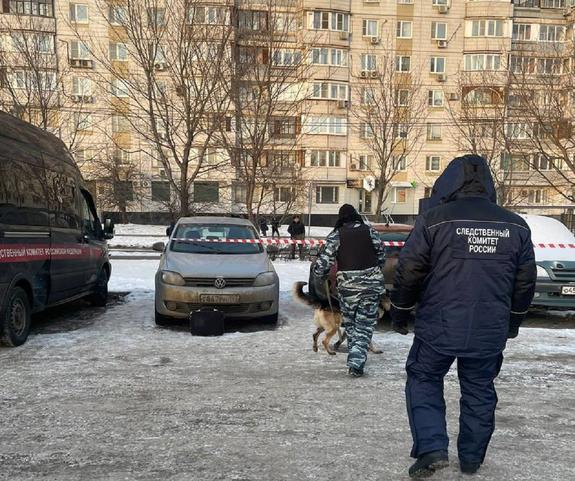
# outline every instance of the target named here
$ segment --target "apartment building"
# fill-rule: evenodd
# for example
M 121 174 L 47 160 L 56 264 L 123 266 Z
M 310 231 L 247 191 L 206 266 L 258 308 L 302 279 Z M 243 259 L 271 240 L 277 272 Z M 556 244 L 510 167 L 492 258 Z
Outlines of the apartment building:
M 573 16 L 568 0 L 398 0 L 394 1 L 372 0 L 217 0 L 206 2 L 179 0 L 194 32 L 204 31 L 226 37 L 230 48 L 230 78 L 243 77 L 218 121 L 226 133 L 224 141 L 205 144 L 206 132 L 194 136 L 194 146 L 207 166 L 191 181 L 189 203 L 199 211 L 245 213 L 246 197 L 255 197 L 249 182 L 266 184 L 271 196 L 259 195 L 258 212 L 312 212 L 314 222 L 331 223 L 341 202 L 350 202 L 367 215 L 390 215 L 395 221 L 411 221 L 418 210 L 418 199 L 428 195 L 435 180 L 452 158 L 470 149 L 478 132 L 468 133 L 461 119 L 473 120 L 486 139 L 502 134 L 502 140 L 480 144 L 491 146 L 490 161 L 495 177 L 501 180 L 503 201 L 519 211 L 559 215 L 573 206 L 559 191 L 570 191 L 575 181 L 567 165 L 559 176 L 555 165 L 524 142 L 526 116 L 510 106 L 512 80 L 530 69 L 553 76 L 571 71 Z M 101 208 L 135 213 L 168 211 L 177 189 L 178 168 L 166 169 L 171 137 L 179 133 L 161 120 L 152 124 L 165 132 L 153 136 L 140 128 L 146 116 L 136 113 L 131 89 L 143 88 L 130 75 L 146 71 L 135 51 L 143 47 L 123 27 L 127 14 L 122 0 L 10 0 L 2 3 L 0 52 L 34 34 L 33 48 L 42 52 L 39 68 L 33 69 L 22 60 L 22 68 L 16 68 L 15 56 L 0 55 L 4 73 L 0 90 L 2 107 L 56 132 L 70 145 L 87 179 L 92 180 Z M 257 120 L 265 109 L 253 106 L 264 81 L 271 82 L 273 77 L 282 86 L 282 97 L 266 110 L 264 144 L 257 149 L 258 172 L 268 169 L 268 175 L 252 174 L 246 183 L 245 137 L 257 138 Z M 390 112 L 409 111 L 406 117 L 391 117 L 393 142 L 380 146 L 370 119 L 374 94 L 382 104 L 393 89 Z M 169 48 L 158 44 L 153 50 L 152 75 L 167 80 L 154 82 L 165 97 L 187 95 L 169 77 Z M 141 13 L 146 29 L 165 25 L 167 13 L 160 1 L 144 0 Z M 30 99 L 37 85 L 59 84 L 64 93 L 37 96 L 44 109 L 35 107 Z M 164 158 L 155 154 L 157 140 L 166 142 Z M 146 112 L 145 96 L 138 96 L 142 110 Z M 386 185 L 383 197 L 377 198 L 383 181 Z M 104 153 L 108 162 L 93 161 Z M 272 31 L 275 27 L 282 31 L 281 40 Z M 161 38 L 164 45 L 179 39 Z M 376 190 L 365 190 L 366 179 Z M 112 198 L 120 192 L 121 202 Z

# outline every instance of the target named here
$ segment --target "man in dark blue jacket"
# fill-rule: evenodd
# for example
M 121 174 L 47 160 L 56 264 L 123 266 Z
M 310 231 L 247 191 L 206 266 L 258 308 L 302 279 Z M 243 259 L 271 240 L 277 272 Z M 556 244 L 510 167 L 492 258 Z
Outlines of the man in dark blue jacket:
M 417 218 L 414 229 L 401 253 L 395 276 L 392 303 L 393 328 L 405 335 L 410 312 L 417 306 L 414 342 L 408 357 L 406 368 L 408 377 L 406 389 L 407 409 L 414 443 L 411 456 L 418 459 L 409 471 L 412 478 L 428 474 L 448 464 L 448 439 L 445 420 L 446 408 L 443 393 L 443 379 L 456 358 L 461 391 L 458 448 L 461 471 L 470 474 L 475 473 L 483 462 L 494 427 L 494 419 L 497 397 L 493 383 L 500 370 L 507 339 L 515 337 L 533 298 L 536 276 L 536 268 L 530 230 L 522 218 L 496 205 L 495 187 L 487 164 L 480 156 L 468 155 L 454 159 L 435 183 L 426 211 Z

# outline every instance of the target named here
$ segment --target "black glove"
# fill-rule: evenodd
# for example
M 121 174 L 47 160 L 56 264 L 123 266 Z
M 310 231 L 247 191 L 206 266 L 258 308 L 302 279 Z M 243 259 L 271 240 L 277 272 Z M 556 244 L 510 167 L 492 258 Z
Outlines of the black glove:
M 508 339 L 513 339 L 517 337 L 519 333 L 519 328 L 526 314 L 519 314 L 511 313 L 510 315 L 508 335 Z
M 403 335 L 407 335 L 409 331 L 408 330 L 408 324 L 411 318 L 411 311 L 406 309 L 400 309 L 396 307 L 392 303 L 390 312 L 392 321 L 392 329 L 396 332 Z

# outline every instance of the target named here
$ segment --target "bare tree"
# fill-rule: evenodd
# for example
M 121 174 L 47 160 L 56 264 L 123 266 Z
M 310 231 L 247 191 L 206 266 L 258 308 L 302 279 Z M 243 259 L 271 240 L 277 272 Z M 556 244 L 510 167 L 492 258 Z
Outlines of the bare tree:
M 368 171 L 377 179 L 375 191 L 377 197 L 376 206 L 376 216 L 382 217 L 382 208 L 388 194 L 388 187 L 397 172 L 406 168 L 414 159 L 422 144 L 420 137 L 424 129 L 427 116 L 427 100 L 423 90 L 421 80 L 413 66 L 404 64 L 405 60 L 394 51 L 386 49 L 382 52 L 376 50 L 362 55 L 359 77 L 363 79 L 357 84 L 355 97 L 360 99 L 359 105 L 352 105 L 351 115 L 359 131 L 359 135 L 366 148 L 371 154 L 373 161 L 369 162 L 364 159 L 358 161 L 365 164 L 358 167 Z
M 570 67 L 571 55 L 560 37 L 557 42 L 541 43 L 535 52 L 519 54 L 512 58 L 510 69 L 511 73 L 512 95 L 517 107 L 517 117 L 514 126 L 517 133 L 516 148 L 525 152 L 532 171 L 538 174 L 539 182 L 550 187 L 561 196 L 571 202 L 575 202 L 575 138 L 573 134 L 574 117 L 573 100 L 574 77 Z
M 227 92 L 233 106 L 235 125 L 233 134 L 220 130 L 220 137 L 235 167 L 237 183 L 244 191 L 245 209 L 249 218 L 255 220 L 263 205 L 267 205 L 278 190 L 287 187 L 293 189 L 293 198 L 288 204 L 295 202 L 297 185 L 293 183 L 294 175 L 303 164 L 303 153 L 299 148 L 306 95 L 305 72 L 309 69 L 305 49 L 296 42 L 298 22 L 295 10 L 287 8 L 283 11 L 276 9 L 274 0 L 262 0 L 254 9 L 239 8 L 237 12 L 237 38 L 233 55 L 236 68 Z
M 97 68 L 94 73 L 102 90 L 107 93 L 111 114 L 124 119 L 139 144 L 148 144 L 147 152 L 162 169 L 175 194 L 177 215 L 182 216 L 188 215 L 192 209 L 192 186 L 195 180 L 220 169 L 221 165 L 215 165 L 205 161 L 215 135 L 222 125 L 231 127 L 231 119 L 225 116 L 229 106 L 225 85 L 231 80 L 231 46 L 233 35 L 231 2 L 223 2 L 216 6 L 208 6 L 197 0 L 131 0 L 116 4 L 101 0 L 97 0 L 98 9 L 105 26 L 112 32 L 109 44 L 103 45 L 98 37 L 72 24 L 81 49 L 87 52 L 96 62 Z
M 67 49 L 65 44 L 56 43 L 55 19 L 14 12 L 9 15 L 0 15 L 0 108 L 42 129 L 55 134 L 65 143 L 72 152 L 84 136 L 79 124 L 82 120 L 83 105 L 73 102 L 68 83 L 70 71 L 66 58 Z

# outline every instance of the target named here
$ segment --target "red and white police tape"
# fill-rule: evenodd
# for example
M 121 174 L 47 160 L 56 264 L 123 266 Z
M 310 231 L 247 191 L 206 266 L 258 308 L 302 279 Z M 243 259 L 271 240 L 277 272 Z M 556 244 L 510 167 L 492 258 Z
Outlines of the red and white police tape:
M 173 241 L 184 242 L 217 243 L 251 244 L 276 245 L 293 245 L 320 246 L 325 245 L 325 240 L 321 239 L 314 239 L 298 240 L 283 238 L 240 239 L 198 239 L 174 238 Z M 534 247 L 542 248 L 561 249 L 575 249 L 575 244 L 555 243 L 535 243 Z M 388 247 L 402 247 L 406 243 L 403 241 L 383 241 L 382 244 Z

